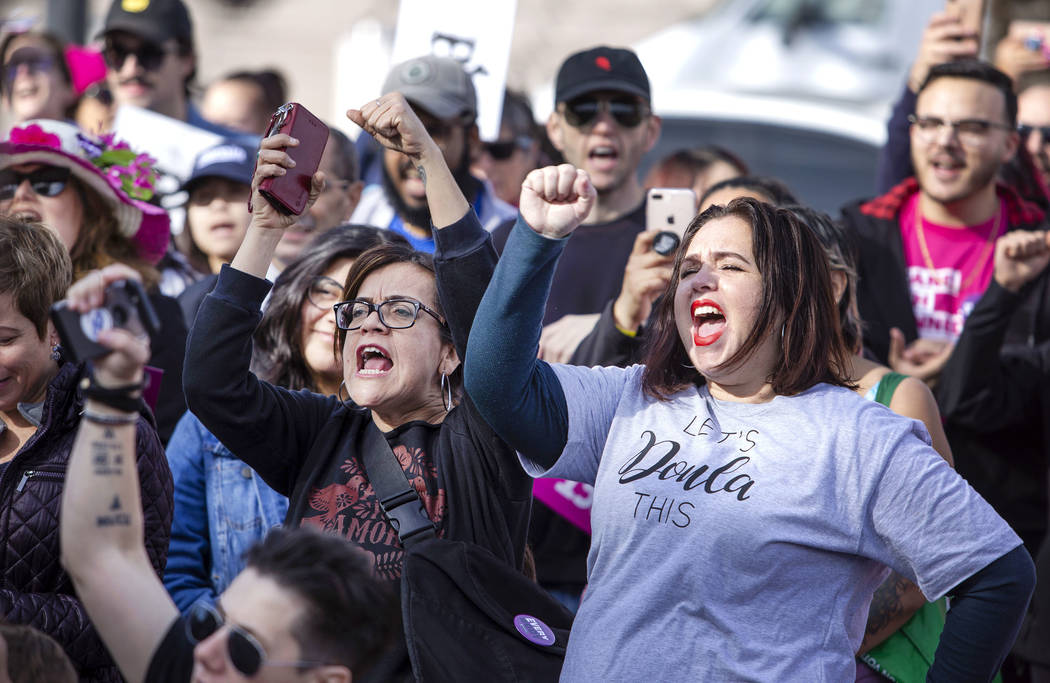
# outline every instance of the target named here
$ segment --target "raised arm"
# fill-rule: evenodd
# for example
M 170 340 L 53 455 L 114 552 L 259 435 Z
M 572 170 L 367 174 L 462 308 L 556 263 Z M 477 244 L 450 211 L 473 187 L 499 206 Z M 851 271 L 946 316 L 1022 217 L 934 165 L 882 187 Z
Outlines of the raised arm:
M 562 451 L 567 437 L 567 409 L 563 392 L 549 365 L 536 359 L 543 312 L 557 260 L 567 237 L 588 214 L 595 200 L 595 192 L 586 174 L 567 164 L 532 171 L 524 182 L 520 207 L 521 215 L 510 236 L 496 271 L 483 299 L 469 340 L 464 371 L 466 389 L 483 417 L 503 439 L 535 462 L 550 466 Z
M 446 164 L 443 154 L 402 95 L 394 92 L 347 112 L 347 117 L 383 145 L 408 156 L 416 166 L 423 180 L 436 243 L 435 262 L 439 294 L 457 352 L 462 359 L 476 310 L 494 269 L 497 257 L 488 234 L 482 227 Z
M 954 350 L 943 371 L 937 389 L 938 400 L 945 417 L 979 431 L 996 430 L 1039 419 L 1035 411 L 1042 384 L 1050 373 L 1050 343 L 1003 353 L 1003 343 L 1011 317 L 1023 301 L 1022 290 L 1031 286 L 1045 286 L 1045 281 L 1039 279 L 1050 262 L 1050 234 L 1044 231 L 1013 231 L 999 239 L 996 245 L 993 281 L 968 318 Z
M 88 399 L 70 458 L 61 509 L 60 530 L 62 561 L 95 627 L 125 677 L 133 683 L 142 681 L 153 653 L 179 614 L 150 563 L 143 539 L 143 517 L 136 467 L 136 414 L 118 409 L 99 401 Z M 101 332 L 98 341 L 114 351 L 94 363 L 95 382 L 103 387 L 124 389 L 142 381 L 144 365 L 149 356 L 148 343 L 120 329 Z M 102 277 L 90 276 L 71 287 L 68 298 L 72 309 L 85 312 L 102 304 L 105 285 L 118 279 L 138 277 L 130 268 L 117 264 L 102 269 Z

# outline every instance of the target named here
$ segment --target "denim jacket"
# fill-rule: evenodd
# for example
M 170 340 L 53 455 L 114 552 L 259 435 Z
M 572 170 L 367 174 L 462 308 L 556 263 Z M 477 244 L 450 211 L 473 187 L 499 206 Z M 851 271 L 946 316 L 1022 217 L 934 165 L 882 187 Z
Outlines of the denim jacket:
M 254 543 L 264 537 L 270 528 L 281 524 L 287 512 L 288 500 L 266 485 L 256 472 L 232 454 L 188 411 L 180 420 L 167 447 L 167 455 L 174 482 L 174 519 L 164 583 L 177 606 L 184 614 L 198 599 L 213 602 L 243 568 L 242 555 Z

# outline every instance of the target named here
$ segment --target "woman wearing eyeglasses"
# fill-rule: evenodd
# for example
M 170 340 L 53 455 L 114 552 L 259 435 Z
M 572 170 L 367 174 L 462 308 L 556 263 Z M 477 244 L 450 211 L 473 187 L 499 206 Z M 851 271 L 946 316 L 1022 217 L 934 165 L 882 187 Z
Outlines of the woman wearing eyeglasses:
M 40 222 L 56 233 L 71 255 L 75 279 L 114 262 L 124 263 L 139 272 L 164 330 L 152 343 L 151 377 L 160 383 L 154 407 L 161 439 L 166 441 L 186 408 L 180 387 L 186 330 L 177 301 L 158 293 L 159 273 L 155 267 L 169 246 L 169 219 L 165 210 L 147 202 L 153 197 L 153 161 L 110 136 L 99 138 L 84 133 L 71 124 L 52 120 L 36 120 L 14 128 L 0 144 L 0 212 Z
M 268 529 L 283 522 L 289 501 L 266 484 L 256 472 L 239 460 L 188 411 L 178 424 L 166 450 L 175 485 L 175 517 L 164 582 L 177 607 L 184 613 L 199 600 L 212 604 L 244 566 L 242 556 L 252 544 L 262 539 Z M 336 395 L 342 378 L 340 358 L 332 352 L 335 329 L 333 305 L 340 301 L 347 272 L 353 262 L 363 251 L 378 244 L 405 244 L 397 234 L 365 226 L 342 226 L 321 234 L 278 278 L 254 337 L 253 367 L 258 374 L 274 385 L 296 391 L 305 389 L 323 395 Z
M 44 32 L 9 33 L 0 43 L 0 93 L 4 109 L 11 115 L 15 124 L 38 118 L 55 119 L 70 119 L 76 100 L 71 74 L 65 59 L 63 42 L 54 35 Z
M 385 146 L 405 154 L 421 171 L 434 224 L 440 276 L 435 282 L 435 262 L 428 255 L 395 245 L 382 245 L 362 254 L 350 269 L 335 318 L 339 328 L 331 352 L 342 349 L 341 380 L 337 397 L 281 389 L 249 372 L 251 335 L 258 321 L 258 306 L 270 287 L 263 278 L 278 240 L 295 217 L 280 215 L 255 191 L 251 226 L 233 262 L 222 269 L 215 289 L 203 302 L 188 343 L 185 383 L 190 410 L 238 457 L 251 466 L 278 492 L 289 496 L 288 526 L 310 525 L 340 535 L 366 552 L 375 575 L 394 582 L 400 575 L 403 550 L 397 534 L 386 519 L 360 458 L 361 439 L 374 426 L 385 436 L 441 537 L 477 542 L 514 567 L 522 567 L 532 487 L 515 463 L 510 449 L 481 421 L 469 400 L 460 402 L 460 360 L 473 313 L 496 258 L 488 237 L 456 185 L 439 149 L 400 94 L 392 93 L 347 114 Z M 292 162 L 283 149 L 297 143 L 280 134 L 263 140 L 254 188 L 265 178 L 282 175 Z M 441 270 L 444 254 L 451 254 L 476 267 Z M 323 175 L 314 178 L 313 194 L 319 193 Z M 407 660 L 399 660 L 400 674 L 407 674 Z

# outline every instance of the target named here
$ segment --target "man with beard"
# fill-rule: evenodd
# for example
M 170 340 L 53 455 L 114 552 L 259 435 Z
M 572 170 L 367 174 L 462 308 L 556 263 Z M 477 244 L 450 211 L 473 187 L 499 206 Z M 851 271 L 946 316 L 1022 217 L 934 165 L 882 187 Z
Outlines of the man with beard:
M 1018 84 L 1018 121 L 1024 144 L 1036 163 L 1044 186 L 1050 191 L 1050 69 L 1037 72 L 1030 72 L 1020 77 Z
M 859 247 L 859 274 L 858 303 L 865 326 L 865 345 L 880 362 L 888 362 L 900 371 L 933 382 L 946 361 L 969 312 L 992 278 L 994 241 L 1009 230 L 1035 227 L 1045 219 L 1041 211 L 995 180 L 1002 165 L 1011 159 L 1021 142 L 1016 131 L 1017 101 L 1010 78 L 989 64 L 972 58 L 935 65 L 917 91 L 915 114 L 910 117 L 911 156 L 915 173 L 880 198 L 852 203 L 843 210 L 843 222 L 854 231 Z
M 428 55 L 393 66 L 383 85 L 382 94 L 401 92 L 444 154 L 445 159 L 465 197 L 470 201 L 483 226 L 490 231 L 504 223 L 512 224 L 517 214 L 515 209 L 496 197 L 490 185 L 470 175 L 470 166 L 480 144 L 476 119 L 477 109 L 476 92 L 471 78 L 457 61 L 449 58 Z M 385 228 L 402 234 L 416 250 L 432 253 L 435 245 L 431 232 L 430 211 L 426 201 L 424 180 L 409 158 L 401 153 L 384 148 L 382 152 L 382 184 L 366 187 L 350 222 Z

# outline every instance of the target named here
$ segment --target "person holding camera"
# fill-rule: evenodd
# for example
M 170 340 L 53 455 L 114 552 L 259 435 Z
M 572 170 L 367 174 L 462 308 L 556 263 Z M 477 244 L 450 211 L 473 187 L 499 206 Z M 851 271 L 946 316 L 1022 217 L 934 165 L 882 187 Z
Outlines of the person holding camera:
M 63 296 L 71 280 L 72 266 L 66 249 L 54 233 L 42 225 L 0 215 L 0 456 L 0 535 L 4 540 L 4 552 L 0 558 L 0 620 L 34 626 L 61 643 L 84 681 L 120 681 L 120 676 L 59 561 L 59 502 L 67 482 L 67 466 L 80 418 L 90 420 L 116 403 L 124 409 L 132 443 L 121 466 L 135 470 L 144 494 L 140 538 L 145 540 L 144 562 L 158 576 L 165 564 L 172 520 L 172 480 L 152 416 L 139 397 L 142 387 L 115 387 L 96 375 L 90 367 L 66 361 L 49 314 L 52 304 Z M 100 279 L 97 270 L 86 277 Z

